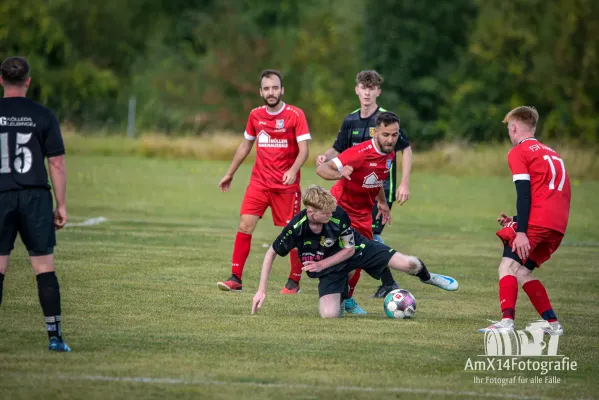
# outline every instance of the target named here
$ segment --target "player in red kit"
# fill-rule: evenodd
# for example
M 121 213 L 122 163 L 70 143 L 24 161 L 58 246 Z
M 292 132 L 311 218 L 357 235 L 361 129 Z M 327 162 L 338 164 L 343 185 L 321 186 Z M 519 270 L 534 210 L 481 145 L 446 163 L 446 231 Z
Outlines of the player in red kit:
M 503 227 L 496 233 L 504 245 L 503 257 L 499 266 L 499 299 L 503 319 L 478 331 L 483 332 L 493 331 L 509 332 L 514 330 L 515 308 L 519 285 L 523 288 L 538 313 L 548 324 L 543 330 L 550 335 L 562 335 L 564 331 L 554 312 L 546 291 L 541 282 L 532 276 L 532 272 L 546 262 L 559 247 L 567 227 L 570 207 L 571 193 L 570 181 L 562 158 L 555 151 L 534 138 L 535 130 L 539 116 L 535 108 L 524 106 L 513 109 L 507 114 L 503 122 L 507 124 L 510 138 L 514 147 L 508 154 L 508 162 L 517 191 L 516 217 L 510 217 L 502 213 L 497 220 Z
M 335 198 L 340 206 L 347 212 L 351 219 L 353 228 L 366 238 L 372 241 L 373 237 L 372 224 L 373 220 L 372 211 L 376 202 L 379 212 L 376 217 L 382 216 L 382 225 L 390 220 L 390 211 L 386 198 L 383 185 L 388 176 L 395 156 L 395 146 L 399 137 L 399 119 L 393 112 L 381 112 L 377 117 L 374 137 L 369 141 L 363 142 L 346 150 L 337 157 L 317 167 L 316 173 L 326 180 L 339 180 L 331 189 L 331 193 Z M 430 283 L 448 290 L 457 290 L 458 284 L 454 279 L 432 273 Z M 354 286 L 350 282 L 349 297 L 345 302 L 345 311 L 355 314 L 367 314 L 364 310 L 359 307 L 353 298 L 353 294 L 357 280 L 353 278 Z M 382 274 L 383 286 L 392 289 L 398 287 L 390 274 Z
M 267 206 L 271 208 L 274 226 L 284 226 L 299 212 L 301 199 L 300 186 L 300 169 L 308 157 L 308 141 L 311 137 L 303 110 L 280 101 L 284 92 L 281 74 L 274 70 L 267 70 L 261 73 L 260 94 L 266 105 L 254 109 L 250 112 L 243 141 L 237 150 L 228 171 L 218 184 L 222 192 L 228 192 L 235 173 L 250 151 L 255 141 L 257 148 L 255 165 L 240 209 L 240 221 L 235 241 L 232 259 L 232 275 L 228 280 L 216 283 L 221 290 L 237 292 L 242 291 L 242 273 L 250 251 L 252 235 L 258 221 L 265 213 Z M 300 279 L 303 266 L 295 250 L 290 257 L 291 269 L 289 280 L 293 282 Z M 292 290 L 284 288 L 280 293 L 291 294 L 299 293 L 299 285 L 295 284 Z

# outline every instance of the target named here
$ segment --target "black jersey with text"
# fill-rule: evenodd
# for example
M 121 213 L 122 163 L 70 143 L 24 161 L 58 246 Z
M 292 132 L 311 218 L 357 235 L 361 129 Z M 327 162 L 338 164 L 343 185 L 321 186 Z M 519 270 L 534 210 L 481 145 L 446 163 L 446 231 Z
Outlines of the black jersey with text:
M 332 256 L 340 251 L 345 247 L 356 246 L 360 246 L 366 243 L 368 240 L 361 235 L 351 227 L 351 221 L 349 215 L 338 205 L 329 222 L 323 226 L 322 232 L 315 234 L 310 228 L 306 208 L 299 212 L 287 225 L 273 243 L 273 248 L 279 256 L 285 256 L 294 248 L 298 248 L 298 254 L 302 262 L 311 261 L 318 261 Z M 320 275 L 335 270 L 335 266 L 323 271 Z M 319 276 L 310 274 L 313 277 Z
M 0 192 L 12 190 L 20 190 L 28 188 L 50 188 L 45 163 L 45 158 L 63 155 L 65 151 L 60 129 L 57 119 L 49 109 L 24 97 L 11 97 L 0 99 Z
M 360 118 L 360 109 L 351 113 L 344 119 L 335 141 L 332 147 L 339 153 L 341 153 L 349 148 L 373 138 L 376 126 L 376 119 L 379 113 L 387 110 L 379 106 L 375 112 L 370 116 L 366 118 Z M 396 180 L 396 156 L 393 161 L 388 179 L 384 183 L 384 187 L 388 202 L 393 202 L 397 185 Z M 409 141 L 403 129 L 400 127 L 400 134 L 395 148 L 395 152 L 402 151 L 410 145 Z

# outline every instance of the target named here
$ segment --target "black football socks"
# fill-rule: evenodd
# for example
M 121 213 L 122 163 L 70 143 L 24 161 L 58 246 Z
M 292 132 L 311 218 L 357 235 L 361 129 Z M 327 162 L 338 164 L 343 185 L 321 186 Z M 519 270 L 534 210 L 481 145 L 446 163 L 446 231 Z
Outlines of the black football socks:
M 46 272 L 36 276 L 38 287 L 38 293 L 45 320 L 49 338 L 56 337 L 60 340 L 62 340 L 61 333 L 61 312 L 60 291 L 58 281 L 55 272 Z

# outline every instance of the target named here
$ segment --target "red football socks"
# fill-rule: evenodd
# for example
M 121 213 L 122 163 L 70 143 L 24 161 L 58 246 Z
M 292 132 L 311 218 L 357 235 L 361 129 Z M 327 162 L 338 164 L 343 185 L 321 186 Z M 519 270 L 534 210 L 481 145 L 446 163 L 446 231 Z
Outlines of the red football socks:
M 558 320 L 553 310 L 549 299 L 546 290 L 540 281 L 536 280 L 533 280 L 526 283 L 522 286 L 524 290 L 528 296 L 532 304 L 541 317 L 545 320 L 549 322 L 554 322 Z
M 298 283 L 300 282 L 302 274 L 302 269 L 303 265 L 300 259 L 298 254 L 298 250 L 295 248 L 291 250 L 289 255 L 290 259 L 290 273 L 288 278 Z
M 234 248 L 232 259 L 232 274 L 236 276 L 241 280 L 245 264 L 250 252 L 252 236 L 241 232 L 238 232 L 235 239 Z
M 499 295 L 500 307 L 504 318 L 508 318 L 513 320 L 515 315 L 515 307 L 517 299 L 518 291 L 518 283 L 516 277 L 511 275 L 505 275 L 499 282 Z

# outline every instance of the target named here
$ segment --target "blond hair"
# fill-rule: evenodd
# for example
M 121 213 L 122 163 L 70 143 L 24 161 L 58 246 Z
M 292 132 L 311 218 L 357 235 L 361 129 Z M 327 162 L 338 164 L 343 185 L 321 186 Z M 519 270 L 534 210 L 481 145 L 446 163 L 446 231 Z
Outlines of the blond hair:
M 336 209 L 337 203 L 336 199 L 333 197 L 329 191 L 320 186 L 312 184 L 302 192 L 302 201 L 305 207 L 310 207 L 318 211 L 328 212 L 332 212 Z
M 508 123 L 515 121 L 523 124 L 530 128 L 531 131 L 534 132 L 539 118 L 539 115 L 535 107 L 529 106 L 521 106 L 514 109 L 507 113 L 502 123 Z

